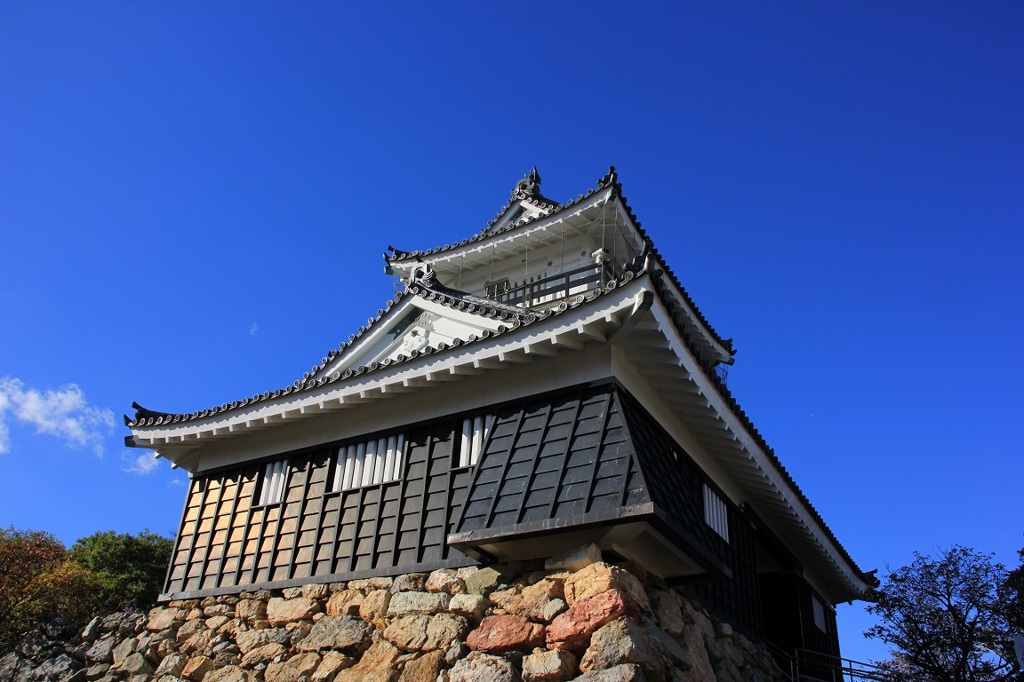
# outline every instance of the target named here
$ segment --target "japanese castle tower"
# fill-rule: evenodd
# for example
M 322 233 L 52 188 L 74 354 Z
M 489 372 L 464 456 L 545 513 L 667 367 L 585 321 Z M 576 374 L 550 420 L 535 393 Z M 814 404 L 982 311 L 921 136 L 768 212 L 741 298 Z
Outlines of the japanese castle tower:
M 372 320 L 292 385 L 192 413 L 169 414 L 136 407 L 127 444 L 152 450 L 192 475 L 163 599 L 182 598 L 550 556 L 571 547 L 595 543 L 608 561 L 636 560 L 739 629 L 790 652 L 797 647 L 838 654 L 833 605 L 863 597 L 875 579 L 859 569 L 721 381 L 715 368 L 733 363 L 734 348 L 705 319 L 632 213 L 613 169 L 585 194 L 563 204 L 545 198 L 536 168 L 515 186 L 510 199 L 487 227 L 467 240 L 427 250 L 388 249 L 386 266 L 405 286 Z

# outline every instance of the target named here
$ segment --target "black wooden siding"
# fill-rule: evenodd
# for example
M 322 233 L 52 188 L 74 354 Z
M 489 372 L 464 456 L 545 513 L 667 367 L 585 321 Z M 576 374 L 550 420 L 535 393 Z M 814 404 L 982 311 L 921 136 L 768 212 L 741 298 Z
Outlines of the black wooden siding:
M 168 599 L 261 586 L 283 586 L 315 581 L 345 580 L 360 575 L 393 574 L 405 571 L 470 564 L 469 558 L 448 547 L 444 539 L 452 529 L 453 517 L 465 498 L 471 469 L 454 467 L 457 420 L 446 420 L 406 430 L 406 448 L 399 480 L 338 492 L 330 492 L 338 450 L 349 441 L 281 456 L 289 460 L 282 503 L 257 506 L 266 460 L 211 472 L 192 479 L 165 590 Z
M 731 544 L 726 542 L 704 522 L 703 485 L 712 483 L 687 454 L 625 390 L 610 381 L 484 410 L 497 416 L 477 467 L 455 467 L 462 415 L 408 428 L 399 479 L 340 492 L 330 492 L 338 451 L 349 444 L 394 433 L 374 434 L 280 456 L 289 460 L 282 503 L 256 506 L 267 459 L 200 475 L 192 481 L 165 590 L 168 599 L 261 587 L 280 587 L 314 581 L 330 581 L 470 564 L 472 560 L 448 544 L 449 535 L 477 534 L 484 538 L 555 531 L 580 523 L 609 524 L 619 521 L 648 520 L 679 541 L 683 550 L 708 567 L 707 577 L 682 588 L 733 624 L 755 636 L 760 629 L 754 542 L 736 507 L 729 503 Z

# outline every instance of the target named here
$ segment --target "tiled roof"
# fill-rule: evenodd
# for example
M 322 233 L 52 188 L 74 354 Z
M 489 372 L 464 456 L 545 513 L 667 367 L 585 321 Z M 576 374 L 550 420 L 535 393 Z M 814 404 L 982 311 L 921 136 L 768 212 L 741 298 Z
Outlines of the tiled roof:
M 615 167 L 611 166 L 607 174 L 598 180 L 596 187 L 560 205 L 543 198 L 546 207 L 552 211 L 523 221 L 510 224 L 502 229 L 497 231 L 490 229 L 518 199 L 517 192 L 519 185 L 512 191 L 512 197 L 506 205 L 485 228 L 471 237 L 462 241 L 425 250 L 405 251 L 388 246 L 393 255 L 384 257 L 391 263 L 413 260 L 419 257 L 431 256 L 463 246 L 470 243 L 482 241 L 501 234 L 520 229 L 538 220 L 545 218 L 582 201 L 605 189 L 612 188 L 633 224 L 644 241 L 647 249 L 656 257 L 661 268 L 679 291 L 693 315 L 707 331 L 709 335 L 731 355 L 736 352 L 731 338 L 725 340 L 711 325 L 660 253 L 636 216 L 623 193 Z M 538 173 L 535 179 L 538 187 L 541 181 Z M 533 177 L 536 172 L 536 167 L 533 171 L 526 179 Z
M 319 365 L 289 386 L 194 412 L 177 414 L 153 411 L 133 403 L 136 413 L 135 418 L 123 417 L 128 427 L 148 427 L 190 422 L 286 396 L 296 394 L 392 367 L 419 357 L 443 353 L 453 348 L 469 346 L 539 322 L 592 302 L 611 291 L 646 273 L 645 261 L 638 259 L 621 276 L 604 287 L 568 299 L 554 308 L 533 312 L 519 310 L 511 311 L 486 299 L 472 300 L 476 298 L 445 288 L 432 289 L 416 283 L 389 303 L 337 349 L 331 351 Z M 451 344 L 441 344 L 436 348 L 429 347 L 404 355 L 318 378 L 313 376 L 340 356 L 389 313 L 402 298 L 413 293 L 453 309 L 508 322 L 493 332 L 485 330 L 464 340 L 455 339 Z M 710 368 L 705 367 L 706 375 L 781 476 L 842 556 L 868 585 L 877 585 L 877 580 L 872 574 L 862 571 L 807 497 L 726 386 Z M 682 313 L 664 284 L 662 270 L 649 273 L 659 298 L 670 312 L 679 333 L 692 349 L 693 339 L 679 320 Z
M 536 169 L 513 189 L 511 198 L 487 226 L 472 236 L 461 241 L 425 250 L 405 251 L 388 246 L 393 255 L 385 258 L 390 262 L 399 262 L 413 260 L 418 257 L 434 255 L 472 243 L 482 241 L 495 236 L 516 230 L 571 206 L 615 184 L 616 172 L 612 166 L 608 173 L 599 180 L 596 187 L 564 203 L 556 203 L 540 195 L 538 190 L 534 196 L 518 196 L 521 184 L 536 173 Z M 499 230 L 492 229 L 513 205 L 524 198 L 547 211 L 535 217 L 512 223 Z M 540 180 L 539 173 L 536 177 L 536 185 L 539 187 Z
M 600 288 L 567 299 L 555 307 L 537 311 L 526 311 L 439 286 L 433 288 L 414 282 L 403 292 L 390 302 L 345 342 L 322 359 L 321 363 L 289 386 L 194 412 L 177 414 L 153 411 L 133 403 L 136 412 L 135 419 L 124 415 L 124 423 L 130 427 L 146 427 L 180 423 L 198 420 L 285 396 L 299 393 L 394 366 L 422 356 L 442 353 L 452 348 L 461 347 L 480 342 L 561 314 L 597 299 L 645 272 L 644 263 L 638 260 L 619 277 Z M 409 355 L 400 354 L 393 360 L 387 359 L 317 378 L 316 375 L 352 347 L 354 343 L 387 316 L 402 297 L 414 294 L 453 309 L 497 320 L 507 321 L 492 332 L 484 329 L 479 335 L 471 335 L 466 339 L 410 351 Z

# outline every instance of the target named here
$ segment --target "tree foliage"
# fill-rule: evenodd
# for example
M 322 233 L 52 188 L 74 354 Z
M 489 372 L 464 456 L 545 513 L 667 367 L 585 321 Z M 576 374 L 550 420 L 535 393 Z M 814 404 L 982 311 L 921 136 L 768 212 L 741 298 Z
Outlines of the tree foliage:
M 22 634 L 36 622 L 36 615 L 33 611 L 32 597 L 33 591 L 29 589 L 42 575 L 59 567 L 64 560 L 65 546 L 51 534 L 39 531 L 19 531 L 12 528 L 0 529 L 0 653 L 9 650 Z
M 1018 634 L 1024 634 L 1024 547 L 1017 553 L 1022 564 L 1009 573 L 1005 583 L 1007 601 L 1008 599 L 1007 615 L 1011 628 Z
M 69 551 L 53 534 L 37 531 L 21 531 L 11 528 L 0 530 L 0 655 L 11 649 L 26 633 L 46 620 L 60 616 L 81 627 L 96 614 L 129 606 L 144 609 L 154 604 L 161 588 L 173 544 L 171 539 L 146 531 L 136 535 L 101 532 L 79 539 Z
M 108 607 L 119 608 L 130 605 L 139 608 L 148 608 L 155 603 L 163 583 L 173 546 L 172 540 L 146 530 L 135 535 L 117 533 L 113 531 L 98 532 L 76 541 L 69 553 L 70 560 L 95 573 L 99 578 L 103 591 L 104 602 Z
M 915 553 L 913 563 L 890 572 L 867 611 L 881 617 L 882 622 L 864 633 L 869 637 L 878 638 L 894 647 L 895 659 L 892 668 L 941 682 L 1000 682 L 1018 679 L 1020 672 L 1014 658 L 1008 613 L 1007 582 L 1009 573 L 992 557 L 958 545 L 934 557 Z

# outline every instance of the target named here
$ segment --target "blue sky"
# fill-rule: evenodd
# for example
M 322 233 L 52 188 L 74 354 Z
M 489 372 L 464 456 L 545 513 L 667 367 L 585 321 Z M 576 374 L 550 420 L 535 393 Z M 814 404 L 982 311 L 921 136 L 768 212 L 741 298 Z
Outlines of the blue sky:
M 411 250 L 471 236 L 504 204 L 514 183 L 536 163 L 547 195 L 561 202 L 587 190 L 614 163 L 639 219 L 714 327 L 739 348 L 729 387 L 849 551 L 864 569 L 903 566 L 918 552 L 964 543 L 1013 565 L 1024 538 L 1020 425 L 1024 422 L 1021 293 L 1024 289 L 1024 3 L 825 2 L 753 3 L 84 3 L 0 2 L 0 442 L 0 526 L 51 530 L 67 543 L 98 530 L 175 532 L 187 476 L 124 446 L 121 418 L 134 400 L 159 411 L 192 411 L 289 384 L 374 314 L 394 292 L 380 255 L 388 244 Z M 854 659 L 882 658 L 885 648 L 858 636 L 872 621 L 856 605 L 840 607 L 843 651 Z

